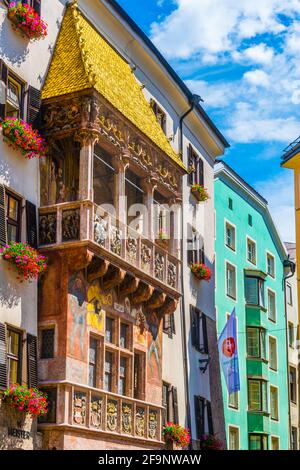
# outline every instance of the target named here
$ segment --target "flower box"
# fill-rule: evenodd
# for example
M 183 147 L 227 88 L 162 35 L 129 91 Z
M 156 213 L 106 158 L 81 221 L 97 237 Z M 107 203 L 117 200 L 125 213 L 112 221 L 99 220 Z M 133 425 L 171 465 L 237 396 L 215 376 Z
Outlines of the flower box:
M 168 450 L 180 450 L 189 446 L 190 440 L 190 435 L 189 430 L 178 424 L 167 423 L 163 430 L 163 434 L 165 441 L 165 448 Z
M 212 275 L 211 271 L 209 267 L 202 263 L 194 263 L 190 265 L 190 267 L 191 271 L 195 277 L 199 280 L 211 281 L 210 280 Z
M 6 246 L 0 250 L 0 254 L 2 254 L 3 259 L 11 263 L 16 269 L 18 273 L 17 279 L 21 282 L 28 280 L 32 280 L 37 279 L 40 274 L 45 271 L 47 266 L 45 257 L 41 255 L 34 249 L 27 244 L 14 242 Z
M 41 157 L 45 156 L 46 150 L 45 142 L 43 138 L 39 135 L 38 131 L 33 129 L 32 126 L 21 119 L 19 119 L 12 117 L 7 117 L 0 123 L 0 127 L 2 127 L 3 133 L 3 138 L 5 142 L 16 150 L 20 150 L 25 157 L 29 159 L 36 157 Z
M 195 198 L 200 202 L 204 202 L 209 199 L 209 195 L 207 189 L 203 186 L 199 184 L 194 184 L 191 189 L 191 191 Z
M 4 401 L 11 405 L 11 407 L 17 409 L 20 413 L 24 413 L 28 414 L 33 417 L 38 417 L 46 414 L 48 405 L 47 396 L 37 389 L 33 388 L 28 389 L 27 387 L 18 385 L 10 385 L 8 389 L 4 393 Z
M 30 39 L 38 40 L 47 36 L 47 24 L 42 20 L 38 14 L 30 5 L 19 2 L 11 2 L 8 7 L 8 17 L 17 28 L 19 29 Z

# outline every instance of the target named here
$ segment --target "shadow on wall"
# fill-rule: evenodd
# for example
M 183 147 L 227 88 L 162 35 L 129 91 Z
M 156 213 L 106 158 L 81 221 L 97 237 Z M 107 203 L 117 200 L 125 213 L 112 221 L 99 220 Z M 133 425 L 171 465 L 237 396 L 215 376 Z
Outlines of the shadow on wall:
M 25 36 L 24 38 L 19 31 L 14 34 L 12 34 L 13 25 L 10 20 L 6 17 L 6 13 L 7 7 L 4 5 L 0 5 L 0 14 L 4 16 L 5 18 L 1 27 L 0 32 L 0 56 L 5 62 L 5 59 L 9 60 L 12 64 L 17 65 L 21 65 L 25 60 L 29 52 L 29 39 Z
M 6 162 L 4 161 L 0 161 L 0 183 L 7 184 L 5 185 L 10 185 L 11 175 L 11 169 L 10 165 Z M 0 133 L 0 137 L 1 139 L 1 135 Z

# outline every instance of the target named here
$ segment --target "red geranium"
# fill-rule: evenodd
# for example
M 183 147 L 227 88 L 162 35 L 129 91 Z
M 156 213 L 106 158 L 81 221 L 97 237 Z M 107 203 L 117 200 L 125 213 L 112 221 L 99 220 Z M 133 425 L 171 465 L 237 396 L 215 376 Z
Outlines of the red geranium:
M 44 395 L 42 392 L 35 388 L 28 389 L 27 387 L 18 385 L 11 385 L 4 393 L 4 400 L 9 403 L 20 412 L 24 412 L 31 415 L 33 417 L 37 417 L 46 414 L 48 405 L 47 399 L 47 395 Z
M 2 254 L 3 258 L 13 264 L 16 268 L 19 274 L 18 279 L 22 280 L 28 280 L 37 279 L 39 275 L 45 270 L 47 266 L 45 257 L 41 255 L 33 248 L 26 244 L 14 242 L 0 249 L 0 254 Z
M 192 272 L 195 276 L 197 279 L 201 280 L 210 281 L 212 274 L 212 273 L 209 267 L 204 264 L 200 263 L 192 263 L 190 267 Z
M 8 13 L 11 18 L 13 18 L 18 27 L 31 39 L 38 39 L 43 38 L 47 36 L 47 23 L 41 19 L 37 12 L 31 6 L 27 4 L 23 4 L 20 2 L 11 2 L 8 7 Z
M 45 156 L 46 150 L 45 142 L 43 138 L 39 135 L 38 131 L 33 129 L 32 126 L 21 119 L 18 119 L 14 117 L 6 117 L 0 124 L 3 130 L 3 135 L 4 141 L 17 150 L 21 150 L 22 153 L 28 158 L 41 157 Z
M 190 442 L 190 435 L 189 430 L 178 424 L 175 424 L 168 422 L 166 426 L 164 427 L 163 431 L 163 435 L 166 443 L 166 447 L 171 447 L 173 443 L 174 444 L 179 447 L 184 448 L 188 446 Z

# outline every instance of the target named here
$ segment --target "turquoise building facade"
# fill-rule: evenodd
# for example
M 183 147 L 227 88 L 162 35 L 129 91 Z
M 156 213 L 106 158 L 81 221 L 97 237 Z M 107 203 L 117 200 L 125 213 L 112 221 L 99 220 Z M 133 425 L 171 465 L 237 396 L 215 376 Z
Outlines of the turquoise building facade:
M 287 349 L 283 261 L 288 258 L 285 248 L 274 225 L 265 200 L 225 163 L 220 162 L 215 165 L 215 208 L 216 214 L 215 247 L 216 256 L 215 260 L 216 274 L 215 285 L 217 324 L 218 337 L 223 329 L 232 310 L 236 308 L 241 391 L 236 394 L 228 395 L 225 381 L 222 373 L 222 386 L 227 442 L 227 448 L 234 450 L 287 450 L 289 446 L 289 405 L 287 367 Z

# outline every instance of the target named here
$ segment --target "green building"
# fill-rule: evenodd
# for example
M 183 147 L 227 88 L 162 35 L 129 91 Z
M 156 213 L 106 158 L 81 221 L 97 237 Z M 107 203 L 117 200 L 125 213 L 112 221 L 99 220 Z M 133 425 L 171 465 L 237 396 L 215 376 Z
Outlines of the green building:
M 222 374 L 222 386 L 228 450 L 252 450 L 289 449 L 289 404 L 288 392 L 285 301 L 283 284 L 285 272 L 283 262 L 288 256 L 274 224 L 267 206 L 267 201 L 250 186 L 224 162 L 218 162 L 215 167 L 215 199 L 216 221 L 215 242 L 217 331 L 219 335 L 224 327 L 230 313 L 236 307 L 240 376 L 241 388 L 239 393 L 228 395 L 225 381 Z

